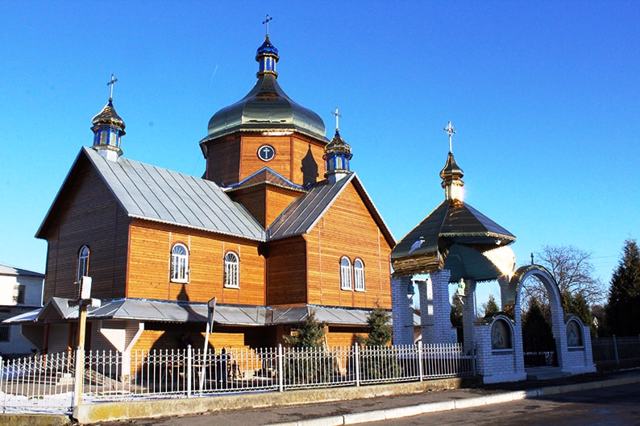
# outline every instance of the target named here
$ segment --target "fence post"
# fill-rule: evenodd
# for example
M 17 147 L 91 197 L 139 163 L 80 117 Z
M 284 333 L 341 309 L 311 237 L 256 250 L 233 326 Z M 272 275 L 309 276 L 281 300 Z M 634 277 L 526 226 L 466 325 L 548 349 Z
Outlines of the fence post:
M 471 352 L 472 360 L 472 376 L 476 376 L 477 374 L 477 369 L 476 371 L 477 365 L 477 345 L 474 345 L 474 346 Z
M 422 383 L 424 375 L 423 356 L 423 344 L 421 340 L 418 343 L 418 358 L 419 374 L 419 378 Z
M 355 374 L 356 386 L 359 387 L 360 385 L 360 362 L 359 345 L 357 342 L 354 346 L 355 369 Z
M 278 374 L 279 392 L 283 392 L 284 390 L 284 384 L 283 363 L 284 365 L 283 358 L 283 351 L 282 344 L 278 344 L 277 356 L 278 366 Z
M 83 390 L 84 378 L 84 351 L 80 346 L 76 350 L 74 386 L 73 401 L 73 405 L 74 409 L 78 407 L 81 401 L 82 394 Z
M 614 358 L 617 366 L 621 365 L 620 364 L 619 356 L 618 351 L 617 344 L 617 340 L 615 335 L 612 336 L 614 354 Z
M 192 349 L 191 345 L 188 345 L 187 348 L 187 398 L 191 397 L 192 387 Z

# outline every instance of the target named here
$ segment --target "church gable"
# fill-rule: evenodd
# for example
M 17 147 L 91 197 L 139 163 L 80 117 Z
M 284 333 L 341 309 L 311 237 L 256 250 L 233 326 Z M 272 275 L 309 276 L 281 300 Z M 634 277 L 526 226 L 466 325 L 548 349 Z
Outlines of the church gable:
M 90 253 L 89 272 L 93 278 L 92 295 L 96 297 L 120 297 L 124 295 L 126 264 L 126 254 L 128 235 L 128 217 L 85 156 L 81 152 L 72 167 L 36 236 L 48 240 L 48 251 L 44 295 L 45 302 L 54 296 L 73 298 L 77 297 L 77 272 L 78 254 L 81 247 L 88 246 Z
M 393 239 L 376 212 L 372 214 L 373 207 L 356 177 L 352 176 L 325 211 L 309 229 L 304 237 L 307 243 L 308 287 L 308 303 L 324 305 L 372 308 L 378 306 L 385 308 L 390 308 L 389 256 L 393 243 Z M 341 280 L 341 261 L 345 257 L 352 267 L 359 260 L 364 266 L 364 288 L 356 288 L 353 273 L 351 277 L 351 288 L 345 289 Z

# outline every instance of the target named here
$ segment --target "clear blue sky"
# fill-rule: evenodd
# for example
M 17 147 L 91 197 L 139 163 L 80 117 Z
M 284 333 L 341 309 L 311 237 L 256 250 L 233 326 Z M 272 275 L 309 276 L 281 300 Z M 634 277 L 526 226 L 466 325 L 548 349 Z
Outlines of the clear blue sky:
M 197 143 L 206 133 L 208 119 L 215 111 L 241 98 L 254 84 L 257 65 L 253 58 L 265 32 L 260 22 L 267 12 L 274 17 L 271 27 L 272 41 L 280 50 L 280 83 L 291 97 L 322 115 L 331 134 L 333 109 L 337 104 L 343 110 L 342 133 L 354 149 L 353 165 L 397 238 L 402 237 L 443 199 L 438 173 L 446 158 L 447 140 L 442 128 L 451 119 L 458 129 L 453 151 L 466 174 L 467 201 L 518 236 L 514 249 L 521 264 L 545 244 L 570 244 L 592 252 L 598 275 L 607 283 L 626 238 L 640 236 L 639 160 L 640 154 L 640 1 L 448 2 L 204 2 L 116 1 L 104 2 L 0 2 L 0 135 L 3 152 L 0 156 L 0 262 L 43 272 L 47 245 L 33 236 L 81 146 L 91 144 L 90 119 L 107 101 L 106 81 L 112 71 L 119 77 L 114 103 L 128 125 L 123 147 L 127 157 L 200 176 L 205 163 Z

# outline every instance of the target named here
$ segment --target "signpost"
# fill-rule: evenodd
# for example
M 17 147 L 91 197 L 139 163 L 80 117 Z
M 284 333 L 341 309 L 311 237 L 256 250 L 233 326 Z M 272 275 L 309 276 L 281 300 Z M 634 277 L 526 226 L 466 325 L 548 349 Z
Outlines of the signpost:
M 78 300 L 78 319 L 77 342 L 75 366 L 74 396 L 73 405 L 74 408 L 79 406 L 83 390 L 84 376 L 84 350 L 86 331 L 87 309 L 91 302 L 91 289 L 92 281 L 91 277 L 83 276 L 80 282 L 80 294 Z
M 208 311 L 204 344 L 203 345 L 203 355 L 201 365 L 201 370 L 199 384 L 199 388 L 201 394 L 204 386 L 205 376 L 205 369 L 208 349 L 209 337 L 211 332 L 213 328 L 216 306 L 217 301 L 216 297 L 211 298 L 207 305 Z

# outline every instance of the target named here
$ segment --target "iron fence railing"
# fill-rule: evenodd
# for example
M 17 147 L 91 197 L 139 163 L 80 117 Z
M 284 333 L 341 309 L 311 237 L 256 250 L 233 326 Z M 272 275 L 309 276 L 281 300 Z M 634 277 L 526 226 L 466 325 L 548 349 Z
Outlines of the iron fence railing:
M 640 366 L 640 336 L 635 336 L 619 337 L 615 336 L 607 337 L 601 337 L 592 339 L 592 348 L 593 360 L 599 368 L 614 368 Z
M 79 380 L 82 385 L 82 399 L 86 402 L 129 400 L 145 398 L 171 398 L 219 395 L 237 392 L 258 392 L 401 382 L 453 377 L 471 376 L 475 374 L 475 357 L 464 353 L 460 344 L 417 345 L 370 347 L 352 346 L 328 348 L 232 348 L 214 352 L 191 348 L 167 350 L 137 351 L 126 353 L 103 351 L 76 352 L 84 358 L 84 367 Z M 73 352 L 39 355 L 12 360 L 0 361 L 0 400 L 4 411 L 48 411 L 69 412 L 73 401 L 75 369 Z

